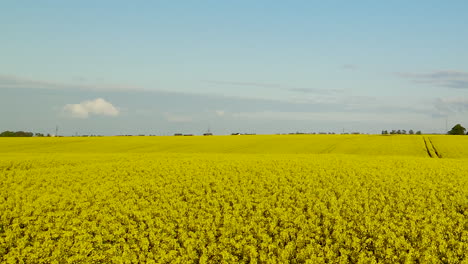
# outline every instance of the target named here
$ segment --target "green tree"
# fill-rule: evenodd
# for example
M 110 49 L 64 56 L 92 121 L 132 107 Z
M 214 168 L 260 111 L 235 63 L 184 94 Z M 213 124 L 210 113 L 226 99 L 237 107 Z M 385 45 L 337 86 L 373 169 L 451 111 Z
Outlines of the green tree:
M 466 131 L 466 128 L 465 128 L 459 124 L 455 125 L 448 133 L 450 135 L 464 135 Z

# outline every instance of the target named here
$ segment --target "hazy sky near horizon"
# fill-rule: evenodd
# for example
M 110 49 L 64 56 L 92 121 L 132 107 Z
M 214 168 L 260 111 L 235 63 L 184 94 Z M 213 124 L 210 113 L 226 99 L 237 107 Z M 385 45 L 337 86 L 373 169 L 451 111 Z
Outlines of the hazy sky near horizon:
M 172 1 L 2 1 L 0 11 L 0 130 L 25 130 L 52 134 L 57 124 L 62 134 L 144 134 L 203 133 L 209 128 L 218 135 L 236 132 L 258 133 L 352 131 L 377 133 L 384 129 L 411 129 L 429 132 L 443 132 L 447 121 L 450 127 L 459 122 L 468 126 L 468 33 L 468 1 Z

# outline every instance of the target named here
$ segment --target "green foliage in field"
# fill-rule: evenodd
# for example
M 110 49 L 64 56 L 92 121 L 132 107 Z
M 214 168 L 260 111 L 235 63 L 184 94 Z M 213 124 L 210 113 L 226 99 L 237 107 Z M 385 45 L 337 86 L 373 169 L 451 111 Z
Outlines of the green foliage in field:
M 10 154 L 0 154 L 0 262 L 11 263 L 314 263 L 457 263 L 466 262 L 468 247 L 467 213 L 468 209 L 468 165 L 464 160 L 397 157 L 378 157 L 347 155 L 255 154 L 88 154 L 47 153 L 41 154 Z

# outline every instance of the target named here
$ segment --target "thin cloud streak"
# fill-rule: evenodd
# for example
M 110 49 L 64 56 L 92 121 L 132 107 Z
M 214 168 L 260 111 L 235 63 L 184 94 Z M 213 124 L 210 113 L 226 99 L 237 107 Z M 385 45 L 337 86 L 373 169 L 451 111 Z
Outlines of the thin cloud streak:
M 231 117 L 239 119 L 255 120 L 286 121 L 311 121 L 344 122 L 359 122 L 394 123 L 409 120 L 427 119 L 430 117 L 424 114 L 412 113 L 406 114 L 404 120 L 400 116 L 396 116 L 390 113 L 370 113 L 348 112 L 328 112 L 324 113 L 316 112 L 291 112 L 269 111 L 263 111 L 259 112 L 243 112 L 233 113 Z
M 358 69 L 358 66 L 353 64 L 346 64 L 342 65 L 342 68 L 346 70 L 354 70 Z
M 302 93 L 306 93 L 325 94 L 338 94 L 343 92 L 343 90 L 337 89 L 323 89 L 305 88 L 289 88 L 288 90 L 292 92 Z
M 468 113 L 468 98 L 439 98 L 435 100 L 434 107 L 440 112 L 436 113 L 441 116 L 447 116 L 451 114 L 464 114 Z
M 427 73 L 397 73 L 397 75 L 403 78 L 408 79 L 413 83 L 424 84 L 441 87 L 461 89 L 468 89 L 468 72 L 451 70 L 440 70 Z
M 144 89 L 138 87 L 126 85 L 104 84 L 86 84 L 66 83 L 51 81 L 46 81 L 26 78 L 21 76 L 0 74 L 0 88 L 19 88 L 42 89 L 71 89 L 92 90 L 115 91 L 123 91 L 127 90 L 138 91 L 144 91 Z
M 194 122 L 193 117 L 190 116 L 186 114 L 180 113 L 164 112 L 163 115 L 166 121 L 173 123 L 185 123 Z
M 343 89 L 324 89 L 312 88 L 296 87 L 288 85 L 279 84 L 273 83 L 253 82 L 233 81 L 220 81 L 210 80 L 206 80 L 202 82 L 219 85 L 240 86 L 249 87 L 268 88 L 286 90 L 293 92 L 305 93 L 328 94 L 334 94 L 343 93 Z

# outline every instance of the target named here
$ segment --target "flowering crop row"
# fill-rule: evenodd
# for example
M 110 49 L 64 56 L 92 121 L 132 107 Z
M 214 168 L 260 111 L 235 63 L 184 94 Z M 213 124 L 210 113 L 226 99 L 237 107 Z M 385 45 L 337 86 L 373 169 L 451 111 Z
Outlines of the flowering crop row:
M 376 157 L 347 155 L 259 154 L 48 154 L 17 154 L 0 156 L 0 262 L 12 263 L 282 263 L 460 263 L 467 260 L 468 244 L 468 165 L 464 160 L 397 157 Z

